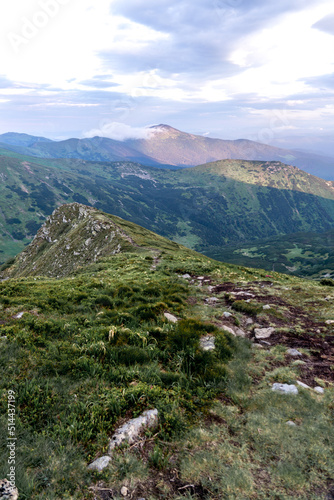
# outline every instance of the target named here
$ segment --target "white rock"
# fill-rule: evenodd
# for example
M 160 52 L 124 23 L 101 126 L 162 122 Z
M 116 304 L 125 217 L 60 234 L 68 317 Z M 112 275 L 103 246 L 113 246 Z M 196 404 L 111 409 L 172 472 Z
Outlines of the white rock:
M 182 274 L 182 278 L 186 279 L 190 279 L 192 277 L 187 273 L 183 275 Z
M 328 324 L 334 324 L 334 320 L 326 320 L 325 323 Z
M 324 393 L 324 389 L 322 387 L 318 386 L 316 387 L 314 387 L 314 391 L 320 394 L 323 394 Z
M 287 353 L 292 356 L 302 356 L 302 353 L 300 352 L 296 349 L 291 348 L 287 350 Z
M 222 325 L 222 329 L 230 333 L 235 336 L 236 335 L 233 329 L 228 326 Z
M 292 426 L 296 426 L 296 425 L 292 420 L 291 422 L 290 420 L 286 422 L 287 425 Z
M 17 314 L 12 317 L 16 319 L 21 319 L 23 317 L 24 313 L 25 312 L 21 312 L 17 313 Z
M 256 328 L 254 329 L 255 335 L 255 337 L 258 341 L 260 339 L 264 339 L 268 338 L 274 333 L 275 329 L 271 327 L 267 328 Z
M 225 318 L 229 318 L 229 317 L 233 316 L 232 313 L 225 311 L 223 314 L 223 315 Z
M 111 459 L 111 457 L 109 456 L 102 456 L 91 463 L 88 467 L 89 470 L 96 470 L 100 472 L 105 468 L 107 467 Z
M 123 486 L 120 491 L 121 495 L 125 497 L 128 496 L 129 490 L 124 486 Z
M 178 321 L 178 319 L 173 315 L 169 313 L 164 313 L 165 318 L 169 321 L 173 323 L 177 323 Z
M 254 348 L 263 349 L 263 346 L 261 344 L 255 343 L 253 345 Z
M 282 394 L 291 394 L 295 395 L 298 394 L 298 390 L 296 386 L 292 384 L 291 385 L 287 384 L 278 383 L 274 383 L 272 387 L 272 390 L 276 392 L 278 392 Z
M 215 348 L 215 339 L 213 335 L 208 335 L 206 336 L 201 338 L 200 341 L 200 345 L 203 350 L 206 351 L 214 350 Z
M 145 411 L 141 416 L 130 420 L 121 427 L 117 429 L 115 433 L 112 437 L 109 443 L 108 452 L 110 454 L 114 448 L 126 443 L 130 444 L 136 441 L 141 431 L 146 428 L 153 428 L 157 426 L 158 422 L 158 409 Z
M 253 319 L 251 318 L 247 318 L 245 322 L 247 324 L 245 325 L 250 325 L 254 323 Z
M 271 306 L 267 304 L 268 305 L 263 305 L 263 310 L 267 310 L 271 308 Z
M 309 386 L 306 384 L 302 382 L 297 380 L 297 384 L 301 387 L 305 388 L 306 389 L 311 389 L 310 386 Z
M 201 277 L 197 277 L 198 280 L 204 280 L 204 276 L 199 276 Z
M 237 336 L 245 338 L 246 336 L 246 332 L 239 328 L 238 327 L 235 331 L 235 333 Z
M 220 301 L 219 300 L 219 299 L 215 297 L 208 297 L 210 298 L 206 298 L 205 301 L 209 304 L 213 304 Z

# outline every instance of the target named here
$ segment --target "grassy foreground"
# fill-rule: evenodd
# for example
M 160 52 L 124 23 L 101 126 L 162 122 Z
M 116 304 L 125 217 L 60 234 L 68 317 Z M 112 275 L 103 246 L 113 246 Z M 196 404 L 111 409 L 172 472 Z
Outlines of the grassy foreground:
M 0 359 L 1 449 L 0 479 L 8 475 L 7 422 L 8 390 L 15 391 L 16 421 L 16 483 L 21 499 L 64 499 L 123 498 L 120 488 L 127 487 L 128 498 L 277 499 L 327 499 L 334 491 L 334 375 L 332 360 L 333 332 L 325 320 L 331 319 L 334 288 L 288 276 L 226 265 L 190 252 L 141 249 L 104 258 L 66 278 L 19 278 L 1 281 Z M 144 435 L 137 444 L 116 450 L 109 466 L 101 473 L 87 471 L 87 464 L 107 451 L 108 441 L 115 429 L 128 419 L 154 407 L 159 410 L 160 428 Z M 248 338 L 236 338 L 224 330 L 223 311 L 232 313 L 228 320 L 230 326 L 243 328 L 251 338 L 255 326 L 274 326 L 275 337 L 256 349 Z M 295 383 L 297 379 L 326 388 L 323 395 L 301 388 L 297 396 L 284 396 L 271 391 L 272 382 Z M 216 351 L 203 351 L 199 345 L 200 337 L 207 334 L 215 335 Z M 295 341 L 303 356 L 297 360 L 286 353 Z M 170 312 L 179 318 L 177 325 L 166 321 L 163 312 Z M 250 300 L 240 294 L 240 289 L 253 294 Z M 271 304 L 270 309 L 263 309 L 264 299 Z M 191 275 L 189 279 L 181 278 L 184 273 Z

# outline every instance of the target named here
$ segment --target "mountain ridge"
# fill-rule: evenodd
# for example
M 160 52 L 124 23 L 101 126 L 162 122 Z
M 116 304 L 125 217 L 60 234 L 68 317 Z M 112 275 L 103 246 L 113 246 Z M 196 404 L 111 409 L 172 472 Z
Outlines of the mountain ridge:
M 184 132 L 165 124 L 148 127 L 148 139 L 128 139 L 121 141 L 97 136 L 90 138 L 79 139 L 73 138 L 60 141 L 42 140 L 33 141 L 33 136 L 29 136 L 30 142 L 29 146 L 22 144 L 22 139 L 18 138 L 18 144 L 14 144 L 14 133 L 10 133 L 11 139 L 7 144 L 7 148 L 13 151 L 38 157 L 57 158 L 80 158 L 89 161 L 136 161 L 145 165 L 158 167 L 162 168 L 168 166 L 176 168 L 194 166 L 224 159 L 239 159 L 259 161 L 281 161 L 285 163 L 290 163 L 314 175 L 334 180 L 334 159 L 324 156 L 275 147 L 246 139 L 226 140 L 201 136 Z M 0 145 L 6 147 L 6 133 L 0 136 Z

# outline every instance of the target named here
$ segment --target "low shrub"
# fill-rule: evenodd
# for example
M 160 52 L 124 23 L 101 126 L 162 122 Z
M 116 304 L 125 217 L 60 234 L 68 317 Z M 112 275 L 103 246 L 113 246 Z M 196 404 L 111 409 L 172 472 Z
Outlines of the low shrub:
M 252 304 L 245 301 L 239 300 L 232 302 L 232 308 L 237 311 L 242 312 L 251 316 L 255 316 L 261 312 L 262 311 L 262 307 L 258 305 Z

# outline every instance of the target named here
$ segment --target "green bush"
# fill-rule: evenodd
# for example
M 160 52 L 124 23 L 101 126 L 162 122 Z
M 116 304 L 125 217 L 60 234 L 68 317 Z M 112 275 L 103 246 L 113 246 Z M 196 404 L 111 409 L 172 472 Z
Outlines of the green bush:
M 324 278 L 320 280 L 320 284 L 323 286 L 334 286 L 334 280 L 332 279 L 326 278 Z
M 261 306 L 252 304 L 245 301 L 239 300 L 232 302 L 232 308 L 237 311 L 242 312 L 251 316 L 255 316 L 261 312 L 262 311 L 262 307 Z
M 124 346 L 114 350 L 114 359 L 119 363 L 124 365 L 129 366 L 136 364 L 142 364 L 149 363 L 150 359 L 149 355 L 145 349 L 134 346 Z

